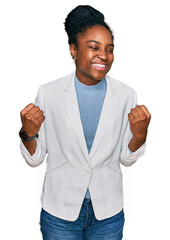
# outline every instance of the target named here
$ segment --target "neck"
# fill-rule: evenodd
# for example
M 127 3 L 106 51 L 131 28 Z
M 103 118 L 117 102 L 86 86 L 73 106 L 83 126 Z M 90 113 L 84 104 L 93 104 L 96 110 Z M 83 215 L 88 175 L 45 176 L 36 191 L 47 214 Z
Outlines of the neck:
M 97 84 L 103 79 L 92 79 L 94 78 L 87 76 L 89 75 L 85 75 L 79 74 L 79 73 L 76 69 L 76 76 L 80 82 L 88 86 Z

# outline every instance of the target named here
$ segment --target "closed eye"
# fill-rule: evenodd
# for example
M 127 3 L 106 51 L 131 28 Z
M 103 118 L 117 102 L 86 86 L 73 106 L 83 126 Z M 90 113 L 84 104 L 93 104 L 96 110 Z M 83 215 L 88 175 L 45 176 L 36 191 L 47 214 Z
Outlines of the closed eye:
M 96 47 L 90 46 L 88 47 L 94 50 L 98 50 L 100 48 Z
M 114 49 L 108 49 L 108 52 L 113 53 Z

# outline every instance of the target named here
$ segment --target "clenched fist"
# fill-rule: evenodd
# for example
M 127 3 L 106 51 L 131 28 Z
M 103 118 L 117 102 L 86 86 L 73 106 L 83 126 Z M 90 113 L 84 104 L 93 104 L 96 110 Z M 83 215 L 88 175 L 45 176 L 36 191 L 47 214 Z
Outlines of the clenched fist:
M 21 116 L 22 125 L 22 129 L 27 132 L 28 136 L 33 137 L 31 136 L 35 136 L 38 133 L 42 123 L 44 121 L 45 117 L 42 110 L 40 110 L 40 108 L 31 103 L 32 104 L 27 105 L 21 112 L 20 114 Z
M 135 108 L 131 109 L 131 111 L 128 115 L 128 117 L 130 125 L 130 129 L 135 139 L 140 141 L 141 140 L 146 139 L 147 133 L 147 129 L 150 122 L 151 116 L 151 115 L 148 110 L 144 105 L 140 105 L 142 106 L 138 106 Z

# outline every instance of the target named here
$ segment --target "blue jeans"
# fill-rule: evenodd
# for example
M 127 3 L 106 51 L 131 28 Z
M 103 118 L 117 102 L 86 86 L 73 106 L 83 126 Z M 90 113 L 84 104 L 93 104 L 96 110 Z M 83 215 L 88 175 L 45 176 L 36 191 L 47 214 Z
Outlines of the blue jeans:
M 124 218 L 124 212 L 123 210 L 114 216 L 106 219 L 100 220 L 96 220 L 94 213 L 92 203 L 89 199 L 84 199 L 78 219 L 74 221 L 70 221 L 61 219 L 51 215 L 43 209 L 41 210 L 40 221 L 40 227 L 42 234 L 44 240 L 121 240 L 123 236 L 123 228 L 125 219 Z

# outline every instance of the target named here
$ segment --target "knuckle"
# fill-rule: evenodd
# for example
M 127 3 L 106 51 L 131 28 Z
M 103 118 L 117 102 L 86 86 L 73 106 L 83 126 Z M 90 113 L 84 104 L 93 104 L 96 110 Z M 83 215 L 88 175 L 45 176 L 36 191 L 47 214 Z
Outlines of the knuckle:
M 27 106 L 31 106 L 33 107 L 36 106 L 32 103 L 31 103 Z
M 24 111 L 22 110 L 20 113 L 21 117 L 22 116 L 24 115 Z
M 31 103 L 29 104 L 24 108 L 28 111 L 33 108 L 34 108 L 34 105 L 35 104 Z
M 145 115 L 144 117 L 141 118 L 142 121 L 145 121 L 146 119 Z
M 44 122 L 45 118 L 45 116 L 43 115 L 40 122 L 41 122 L 41 124 Z
M 34 109 L 34 111 L 39 111 L 39 107 L 37 106 L 35 106 Z
M 35 119 L 32 117 L 30 117 L 30 120 L 32 124 L 35 123 Z
M 28 112 L 25 116 L 26 119 L 29 119 L 29 115 Z

